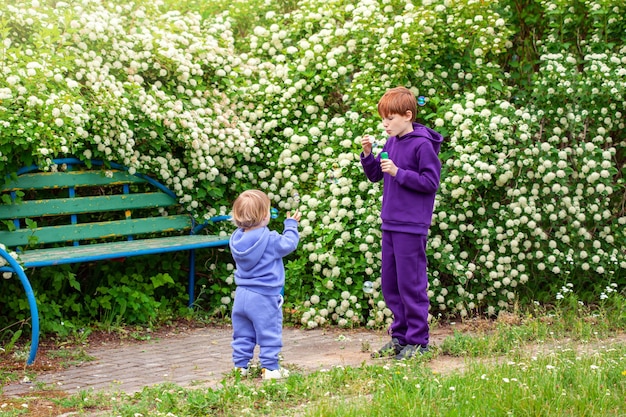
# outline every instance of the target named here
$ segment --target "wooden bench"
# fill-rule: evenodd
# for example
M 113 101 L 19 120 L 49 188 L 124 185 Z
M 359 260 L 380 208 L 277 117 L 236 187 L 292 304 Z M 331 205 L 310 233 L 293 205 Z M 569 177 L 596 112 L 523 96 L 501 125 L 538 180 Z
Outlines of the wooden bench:
M 228 236 L 217 236 L 204 233 L 202 229 L 210 223 L 228 219 L 230 216 L 216 216 L 201 224 L 197 224 L 192 216 L 181 207 L 175 194 L 162 184 L 145 175 L 129 173 L 128 168 L 112 163 L 107 168 L 101 161 L 92 161 L 89 166 L 77 159 L 59 159 L 54 161 L 58 168 L 54 171 L 42 171 L 36 166 L 26 167 L 17 172 L 17 177 L 0 187 L 0 220 L 5 221 L 0 227 L 0 241 L 8 250 L 0 249 L 0 273 L 10 272 L 18 276 L 28 298 L 32 327 L 32 343 L 27 365 L 34 363 L 39 342 L 39 317 L 35 295 L 24 269 L 64 264 L 89 262 L 178 251 L 188 251 L 190 259 L 188 282 L 189 305 L 193 304 L 195 281 L 195 249 L 228 246 Z M 8 252 L 9 248 L 19 254 L 18 259 L 13 259 Z

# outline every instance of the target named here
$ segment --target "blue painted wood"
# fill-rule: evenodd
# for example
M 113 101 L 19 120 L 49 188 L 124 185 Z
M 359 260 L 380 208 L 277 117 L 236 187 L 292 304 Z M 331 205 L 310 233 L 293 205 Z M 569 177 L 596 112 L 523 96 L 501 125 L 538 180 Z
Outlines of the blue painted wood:
M 25 267 L 41 267 L 65 264 L 80 263 L 154 254 L 224 246 L 228 246 L 228 237 L 220 237 L 212 235 L 185 235 L 162 238 L 142 239 L 128 241 L 110 242 L 85 245 L 43 249 L 32 251 L 27 251 L 19 256 Z
M 175 199 L 161 192 L 152 193 L 138 193 L 126 195 L 115 195 L 61 198 L 23 201 L 19 203 L 0 205 L 0 219 L 28 218 L 46 216 L 69 215 L 76 213 L 95 213 L 109 211 L 119 211 L 123 208 L 130 210 L 149 208 L 168 207 L 176 204 Z
M 12 231 L 0 231 L 0 241 L 9 247 L 19 247 L 29 245 L 29 237 L 36 237 L 38 245 L 51 243 L 79 241 L 88 243 L 92 240 L 104 238 L 111 239 L 121 236 L 142 235 L 187 231 L 191 229 L 192 219 L 187 215 L 164 216 L 159 217 L 130 218 L 126 220 L 118 220 L 78 223 L 71 214 L 70 218 L 72 223 L 68 224 L 39 227 L 35 227 L 31 229 L 20 229 Z
M 91 187 L 99 185 L 107 186 L 119 184 L 131 183 L 143 183 L 146 179 L 132 175 L 125 171 L 114 170 L 100 171 L 73 171 L 51 172 L 35 172 L 24 174 L 9 183 L 4 189 L 9 190 L 41 190 L 66 189 L 70 187 Z

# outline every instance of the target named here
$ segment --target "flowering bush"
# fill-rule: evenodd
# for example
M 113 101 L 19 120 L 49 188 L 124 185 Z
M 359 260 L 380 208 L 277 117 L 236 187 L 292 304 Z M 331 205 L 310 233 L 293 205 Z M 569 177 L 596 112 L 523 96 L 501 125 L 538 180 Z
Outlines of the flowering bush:
M 624 4 L 618 1 L 537 1 L 546 12 L 537 26 L 535 71 L 526 74 L 528 54 L 520 54 L 511 40 L 521 36 L 510 23 L 532 21 L 518 10 L 522 1 L 383 1 L 310 0 L 278 9 L 270 2 L 195 5 L 182 14 L 161 2 L 58 2 L 53 9 L 45 3 L 0 0 L 0 28 L 4 40 L 0 52 L 0 163 L 4 175 L 33 162 L 49 167 L 52 157 L 70 155 L 118 162 L 138 171 L 151 173 L 172 188 L 189 211 L 199 218 L 228 213 L 233 197 L 246 188 L 259 187 L 268 193 L 282 214 L 298 206 L 303 212 L 301 249 L 287 260 L 287 299 L 296 320 L 310 328 L 324 324 L 384 326 L 391 318 L 380 293 L 380 184 L 368 183 L 359 166 L 359 137 L 371 133 L 385 143 L 375 105 L 385 89 L 403 84 L 428 99 L 417 117 L 447 136 L 442 148 L 443 178 L 435 209 L 429 249 L 433 314 L 494 314 L 513 305 L 526 285 L 534 294 L 573 281 L 578 289 L 592 278 L 602 288 L 615 281 L 623 288 L 626 269 L 624 195 L 626 60 Z M 208 292 L 221 295 L 208 303 L 230 305 L 234 266 L 228 255 L 207 262 L 209 272 L 222 280 Z M 364 282 L 373 282 L 372 292 L 362 290 Z

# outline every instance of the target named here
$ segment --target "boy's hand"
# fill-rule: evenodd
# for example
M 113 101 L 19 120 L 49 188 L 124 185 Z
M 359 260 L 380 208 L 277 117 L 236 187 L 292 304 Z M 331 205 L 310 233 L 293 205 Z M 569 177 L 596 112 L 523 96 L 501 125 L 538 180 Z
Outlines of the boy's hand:
M 302 213 L 297 209 L 296 209 L 292 216 L 290 212 L 287 212 L 286 217 L 288 218 L 292 218 L 299 222 L 301 218 Z
M 381 168 L 383 173 L 387 173 L 394 177 L 396 176 L 398 169 L 398 168 L 395 164 L 391 159 L 382 159 L 381 162 Z
M 364 135 L 361 139 L 361 144 L 363 152 L 364 157 L 366 157 L 370 155 L 372 151 L 372 137 L 369 135 Z

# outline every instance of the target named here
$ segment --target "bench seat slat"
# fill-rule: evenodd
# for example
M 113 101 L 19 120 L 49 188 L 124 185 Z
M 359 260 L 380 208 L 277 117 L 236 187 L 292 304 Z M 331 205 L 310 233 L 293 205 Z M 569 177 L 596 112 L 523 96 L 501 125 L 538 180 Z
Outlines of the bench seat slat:
M 133 209 L 167 207 L 176 203 L 175 199 L 164 193 L 156 192 L 158 193 L 144 193 L 101 196 L 66 198 L 24 201 L 18 204 L 4 205 L 0 205 L 0 219 L 8 219 L 37 217 L 113 211 L 134 210 Z
M 32 190 L 55 189 L 74 187 L 93 187 L 103 185 L 109 186 L 119 184 L 142 183 L 146 182 L 142 178 L 132 175 L 124 171 L 110 170 L 107 174 L 103 171 L 78 171 L 56 172 L 46 172 L 28 173 L 20 175 L 17 179 L 12 181 L 2 189 L 10 191 L 21 190 Z
M 32 229 L 21 229 L 13 231 L 0 231 L 0 242 L 10 247 L 24 246 L 28 244 L 29 236 L 36 236 L 38 244 L 65 242 L 146 234 L 160 232 L 187 230 L 191 229 L 191 217 L 187 215 L 173 215 L 168 216 L 100 222 L 43 227 Z
M 228 237 L 223 237 L 212 235 L 187 235 L 162 238 L 143 239 L 134 241 L 113 242 L 87 245 L 75 247 L 66 247 L 32 250 L 20 254 L 20 261 L 24 262 L 24 267 L 37 267 L 111 259 L 159 253 L 179 251 L 228 245 Z

